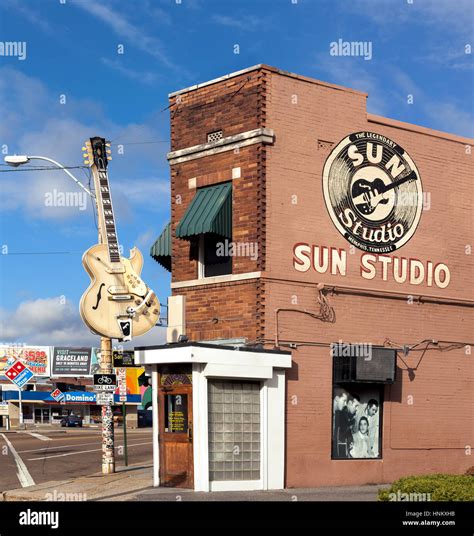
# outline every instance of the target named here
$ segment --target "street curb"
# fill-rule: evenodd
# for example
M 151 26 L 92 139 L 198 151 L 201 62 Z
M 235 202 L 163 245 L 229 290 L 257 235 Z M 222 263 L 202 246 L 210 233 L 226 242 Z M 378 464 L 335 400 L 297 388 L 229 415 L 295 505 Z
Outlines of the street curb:
M 50 481 L 33 486 L 29 486 L 24 488 L 17 489 L 4 491 L 0 493 L 0 502 L 37 502 L 45 500 L 44 498 L 39 498 L 35 497 L 34 493 L 41 492 L 42 490 L 46 490 L 52 487 L 67 484 L 73 482 L 74 479 L 68 479 L 70 480 L 58 481 Z M 27 496 L 26 493 L 31 493 L 31 496 Z M 25 492 L 20 494 L 20 491 Z M 30 488 L 37 488 L 34 490 Z
M 82 480 L 82 482 L 92 482 L 92 479 L 101 478 L 100 486 L 104 487 L 111 483 L 122 480 L 125 478 L 133 478 L 134 474 L 133 470 L 142 469 L 152 471 L 152 464 L 137 463 L 139 464 L 132 464 L 127 467 L 119 467 L 116 472 L 109 475 L 104 475 L 100 472 L 97 472 L 66 480 L 60 481 L 49 481 L 31 486 L 4 491 L 0 493 L 0 502 L 39 502 L 46 501 L 45 494 L 53 488 L 60 493 L 64 492 L 58 491 L 63 486 Z M 133 488 L 123 493 L 132 496 L 137 492 Z M 105 500 L 99 495 L 88 500 L 95 501 Z

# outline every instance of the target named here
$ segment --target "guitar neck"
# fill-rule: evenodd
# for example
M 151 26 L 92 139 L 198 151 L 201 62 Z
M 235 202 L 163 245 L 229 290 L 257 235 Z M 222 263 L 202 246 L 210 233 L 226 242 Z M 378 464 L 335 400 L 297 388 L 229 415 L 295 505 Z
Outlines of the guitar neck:
M 100 232 L 103 243 L 107 244 L 110 262 L 115 263 L 120 262 L 120 256 L 113 208 L 107 171 L 104 169 L 99 169 L 94 166 L 93 170 L 99 219 Z
M 417 179 L 416 174 L 413 170 L 411 173 L 410 173 L 406 176 L 386 186 L 381 193 L 384 193 L 393 189 L 397 187 L 406 182 Z

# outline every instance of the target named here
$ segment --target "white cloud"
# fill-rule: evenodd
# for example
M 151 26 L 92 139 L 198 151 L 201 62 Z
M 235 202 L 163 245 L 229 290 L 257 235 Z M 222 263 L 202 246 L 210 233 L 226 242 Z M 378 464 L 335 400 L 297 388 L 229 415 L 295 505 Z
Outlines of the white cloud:
M 127 41 L 132 46 L 154 57 L 163 63 L 166 67 L 174 69 L 179 69 L 168 57 L 160 40 L 155 37 L 148 34 L 145 29 L 134 24 L 121 13 L 110 6 L 103 2 L 92 2 L 88 0 L 75 0 L 73 4 L 82 9 L 91 15 L 97 18 L 107 25 L 119 36 Z M 124 12 L 131 12 L 128 4 Z
M 154 229 L 149 228 L 138 236 L 135 242 L 135 245 L 140 248 L 144 251 L 148 252 L 155 241 L 159 237 L 160 230 Z
M 16 16 L 26 20 L 47 34 L 53 34 L 54 30 L 49 21 L 42 16 L 39 10 L 35 10 L 31 5 L 26 6 L 24 1 L 20 0 L 2 0 L 2 7 L 10 11 L 14 11 Z
M 98 336 L 90 332 L 83 323 L 79 313 L 78 306 L 67 301 L 63 303 L 62 297 L 54 297 L 50 298 L 42 298 L 21 302 L 14 311 L 8 311 L 0 308 L 0 339 L 2 343 L 14 343 L 30 345 L 63 346 L 100 346 L 100 340 Z M 155 327 L 143 336 L 135 339 L 125 345 L 128 347 L 157 344 L 163 344 L 166 338 L 165 327 Z
M 414 96 L 414 105 L 419 107 L 423 113 L 429 120 L 429 127 L 443 131 L 457 134 L 462 136 L 473 137 L 474 135 L 473 114 L 467 109 L 463 109 L 459 104 L 454 101 L 442 101 L 429 96 L 409 75 L 397 68 L 393 67 L 392 72 L 394 83 L 399 88 L 399 93 L 405 97 L 409 94 Z
M 386 99 L 386 95 L 379 86 L 377 78 L 368 73 L 364 64 L 369 62 L 365 62 L 359 58 L 353 58 L 329 56 L 329 47 L 327 56 L 322 54 L 318 56 L 316 68 L 321 69 L 328 75 L 323 80 L 368 93 L 367 106 L 368 112 L 380 115 L 387 114 L 388 106 Z
M 410 3 L 405 0 L 397 3 L 392 0 L 379 0 L 375 3 L 371 0 L 353 0 L 348 3 L 346 8 L 361 15 L 365 15 L 375 21 L 384 32 L 388 26 L 391 32 L 396 32 L 398 27 L 405 29 L 411 23 L 418 25 L 433 26 L 441 27 L 445 31 L 449 29 L 468 36 L 472 30 L 472 26 L 466 21 L 472 21 L 474 13 L 474 5 L 472 0 L 414 0 Z M 439 41 L 439 35 L 435 35 L 435 40 Z
M 122 62 L 117 59 L 113 60 L 106 58 L 101 58 L 102 62 L 108 67 L 116 71 L 127 78 L 145 84 L 152 84 L 156 81 L 158 77 L 156 73 L 148 71 L 139 71 L 126 66 Z
M 407 95 L 413 95 L 416 109 L 422 113 L 426 119 L 425 126 L 431 128 L 464 136 L 472 137 L 474 133 L 473 118 L 471 111 L 453 100 L 445 101 L 431 97 L 406 73 L 394 65 L 387 65 L 377 70 L 377 76 L 373 76 L 359 64 L 358 58 L 326 57 L 320 54 L 315 68 L 321 69 L 328 75 L 324 80 L 363 91 L 368 92 L 367 112 L 398 119 L 396 110 L 401 106 L 407 106 Z M 382 86 L 381 80 L 390 82 Z
M 168 170 L 166 155 L 169 146 L 165 133 L 158 130 L 156 124 L 165 129 L 165 120 L 158 121 L 156 114 L 151 113 L 144 124 L 132 123 L 120 125 L 107 119 L 99 106 L 92 101 L 75 99 L 74 95 L 67 95 L 67 104 L 59 105 L 58 96 L 47 90 L 43 83 L 12 68 L 0 69 L 0 116 L 5 120 L 0 123 L 0 145 L 6 144 L 8 153 L 50 156 L 65 165 L 83 166 L 81 147 L 85 140 L 94 135 L 101 134 L 109 138 L 115 137 L 110 173 L 111 186 L 119 216 L 133 214 L 132 205 L 158 206 L 158 201 L 170 194 L 167 178 L 143 177 L 144 169 L 149 175 L 150 169 L 166 175 Z M 21 208 L 27 212 L 30 219 L 63 219 L 83 217 L 90 218 L 90 203 L 87 210 L 78 210 L 84 205 L 67 207 L 45 205 L 45 195 L 54 191 L 70 194 L 82 191 L 62 171 L 54 169 L 49 171 L 16 171 L 0 173 L 0 186 L 2 190 L 2 202 L 0 210 L 9 211 Z M 75 169 L 71 172 L 83 183 L 87 182 L 88 170 Z M 31 161 L 33 167 L 48 165 L 40 161 Z M 147 143 L 161 139 L 165 142 L 154 144 Z M 10 169 L 2 167 L 2 172 Z
M 264 24 L 261 18 L 254 16 L 247 16 L 235 17 L 220 15 L 213 15 L 212 20 L 217 23 L 229 27 L 231 27 L 246 31 L 254 31 Z
M 467 54 L 465 50 L 465 43 L 459 42 L 456 47 L 454 46 L 449 47 L 445 45 L 432 47 L 429 53 L 415 58 L 415 60 L 425 65 L 428 64 L 436 65 L 458 71 L 472 71 L 474 68 L 473 57 L 472 53 Z

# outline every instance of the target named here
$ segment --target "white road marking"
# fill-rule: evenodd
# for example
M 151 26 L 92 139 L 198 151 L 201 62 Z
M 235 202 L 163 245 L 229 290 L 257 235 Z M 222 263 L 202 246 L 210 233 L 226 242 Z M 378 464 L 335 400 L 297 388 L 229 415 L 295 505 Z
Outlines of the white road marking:
M 19 480 L 22 487 L 26 487 L 35 485 L 35 483 L 23 461 L 13 446 L 6 436 L 6 435 L 2 433 L 2 437 L 7 444 L 15 460 L 18 469 L 17 476 Z
M 31 458 L 27 461 L 32 461 L 48 459 L 51 458 L 62 457 L 79 454 L 92 452 L 96 451 L 100 451 L 103 449 L 101 448 L 98 448 L 94 449 L 79 451 L 71 452 L 69 453 L 57 454 L 49 456 L 44 456 L 35 458 Z M 133 444 L 129 444 L 128 447 L 140 446 L 141 445 L 152 444 L 152 440 L 148 442 Z M 114 447 L 119 449 L 119 446 Z
M 25 432 L 25 433 L 43 441 L 50 441 L 53 439 L 41 434 L 32 432 Z
M 92 442 L 77 444 L 63 445 L 51 447 L 48 447 L 32 449 L 17 451 L 20 453 L 38 452 L 41 451 L 50 451 L 60 449 L 77 447 L 80 446 L 97 445 L 97 441 L 93 442 Z
M 43 451 L 49 451 L 66 448 L 71 448 L 80 446 L 97 445 L 97 441 L 93 441 L 95 442 L 91 442 L 76 444 L 68 444 L 50 447 L 37 448 L 33 449 L 21 450 L 17 451 L 21 454 L 22 453 L 36 452 Z M 62 437 L 54 438 L 54 440 L 59 440 L 63 441 L 69 439 L 77 439 L 77 436 L 70 436 L 68 437 Z M 123 439 L 123 436 L 115 436 L 116 441 L 119 439 Z M 140 432 L 133 434 L 135 436 L 144 434 L 143 432 Z M 148 433 L 144 435 L 149 435 Z

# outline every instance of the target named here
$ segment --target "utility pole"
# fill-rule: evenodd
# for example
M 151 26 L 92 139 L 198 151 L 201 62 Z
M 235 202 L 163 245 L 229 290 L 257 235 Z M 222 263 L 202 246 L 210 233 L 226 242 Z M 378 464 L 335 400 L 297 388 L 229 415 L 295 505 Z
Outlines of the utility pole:
M 19 387 L 19 423 L 21 428 L 24 428 L 24 419 L 23 414 L 22 399 L 22 395 L 23 387 Z
M 115 471 L 114 429 L 113 416 L 111 405 L 104 405 L 101 407 L 102 425 L 102 474 L 108 474 L 116 472 Z M 112 344 L 111 339 L 105 337 L 101 337 L 101 352 L 100 365 L 101 373 L 105 374 L 109 374 L 113 373 L 112 349 Z M 99 242 L 100 240 L 100 231 L 99 233 Z

